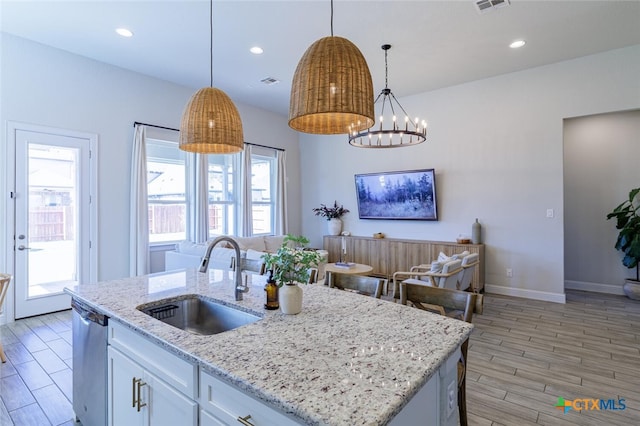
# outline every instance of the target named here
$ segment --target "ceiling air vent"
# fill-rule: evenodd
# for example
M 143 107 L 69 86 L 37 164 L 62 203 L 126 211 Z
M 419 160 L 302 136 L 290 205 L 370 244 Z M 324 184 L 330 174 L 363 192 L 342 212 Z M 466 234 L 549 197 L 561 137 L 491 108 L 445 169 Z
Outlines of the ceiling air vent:
M 267 77 L 260 80 L 260 81 L 266 85 L 271 85 L 278 84 L 280 81 L 272 77 Z
M 474 2 L 479 13 L 486 13 L 491 11 L 497 9 L 510 5 L 510 0 L 475 0 Z

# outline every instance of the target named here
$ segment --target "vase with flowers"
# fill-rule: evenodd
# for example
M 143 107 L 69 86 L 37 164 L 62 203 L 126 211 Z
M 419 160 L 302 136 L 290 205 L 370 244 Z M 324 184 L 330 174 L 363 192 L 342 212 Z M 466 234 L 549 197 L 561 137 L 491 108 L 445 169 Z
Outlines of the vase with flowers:
M 279 295 L 279 300 L 280 308 L 284 314 L 298 314 L 302 308 L 302 289 L 296 284 L 301 283 L 307 283 L 309 280 L 311 268 L 317 268 L 321 260 L 320 254 L 315 250 L 306 249 L 305 246 L 310 242 L 305 236 L 296 236 L 289 234 L 286 235 L 280 248 L 274 253 L 266 253 L 263 257 L 267 269 L 273 272 L 273 277 L 280 288 Z
M 313 209 L 316 216 L 320 216 L 326 218 L 328 222 L 328 231 L 329 235 L 340 235 L 342 228 L 342 222 L 341 217 L 350 211 L 341 205 L 337 205 L 337 201 L 334 201 L 334 207 L 328 207 L 322 203 L 319 207 Z

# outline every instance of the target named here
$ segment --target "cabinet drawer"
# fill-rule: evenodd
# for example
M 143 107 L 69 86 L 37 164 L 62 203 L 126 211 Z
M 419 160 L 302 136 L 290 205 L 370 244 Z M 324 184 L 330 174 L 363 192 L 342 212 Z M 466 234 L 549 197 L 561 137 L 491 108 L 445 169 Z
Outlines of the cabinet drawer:
M 292 426 L 301 424 L 277 410 L 268 406 L 254 398 L 245 394 L 237 388 L 218 379 L 204 372 L 200 372 L 200 407 L 208 412 L 209 416 L 225 424 L 238 424 L 238 417 L 252 416 L 248 421 L 252 424 L 258 426 Z
M 114 321 L 109 321 L 109 344 L 117 348 L 139 364 L 144 365 L 145 369 L 156 375 L 191 399 L 197 399 L 197 367 L 177 356 L 163 349 L 157 344 L 149 340 L 142 335 Z

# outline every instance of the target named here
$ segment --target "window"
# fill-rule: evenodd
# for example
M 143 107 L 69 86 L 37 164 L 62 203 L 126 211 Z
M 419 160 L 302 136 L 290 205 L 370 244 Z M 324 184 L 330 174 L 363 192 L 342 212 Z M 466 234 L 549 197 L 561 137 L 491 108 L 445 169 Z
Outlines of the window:
M 252 154 L 251 161 L 251 175 L 252 193 L 251 200 L 253 235 L 269 235 L 274 233 L 275 225 L 275 186 L 277 165 L 276 159 L 272 154 L 271 156 L 256 154 Z
M 186 159 L 185 153 L 177 148 L 177 143 L 147 138 L 146 146 L 147 158 L 147 171 L 149 226 L 149 242 L 153 244 L 184 240 L 186 239 L 187 198 L 186 183 Z
M 240 154 L 230 154 L 226 155 L 208 155 L 208 195 L 209 213 L 208 217 L 209 229 L 209 235 L 237 235 L 237 214 L 239 202 L 238 192 L 239 186 L 239 179 L 236 171 L 239 170 Z
M 149 224 L 149 241 L 152 246 L 189 239 L 191 232 L 187 229 L 190 210 L 196 201 L 189 192 L 189 182 L 193 182 L 197 174 L 194 166 L 196 155 L 179 150 L 177 141 L 165 140 L 147 137 L 146 145 L 147 165 L 147 181 Z M 207 155 L 208 169 L 208 235 L 240 235 L 240 225 L 242 221 L 241 166 L 242 154 Z M 250 181 L 251 185 L 251 200 L 249 208 L 252 213 L 252 235 L 269 235 L 275 233 L 277 159 L 273 149 L 254 146 L 246 151 L 251 157 Z

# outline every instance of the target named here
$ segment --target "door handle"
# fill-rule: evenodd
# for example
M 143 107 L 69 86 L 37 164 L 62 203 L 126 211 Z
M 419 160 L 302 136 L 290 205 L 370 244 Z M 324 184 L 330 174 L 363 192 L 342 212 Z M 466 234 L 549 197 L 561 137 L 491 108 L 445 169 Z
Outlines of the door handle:
M 19 245 L 18 248 L 18 250 L 28 250 L 32 249 L 29 247 L 24 246 L 26 245 Z
M 140 412 L 142 407 L 146 406 L 147 404 L 141 402 L 141 387 L 147 384 L 141 380 L 143 379 L 138 379 L 132 376 L 132 407 L 137 409 L 138 412 Z
M 141 387 L 146 385 L 147 384 L 140 379 L 137 382 L 137 391 L 138 395 L 137 400 L 137 411 L 140 412 L 142 407 L 146 406 L 148 404 L 144 403 L 141 403 Z

